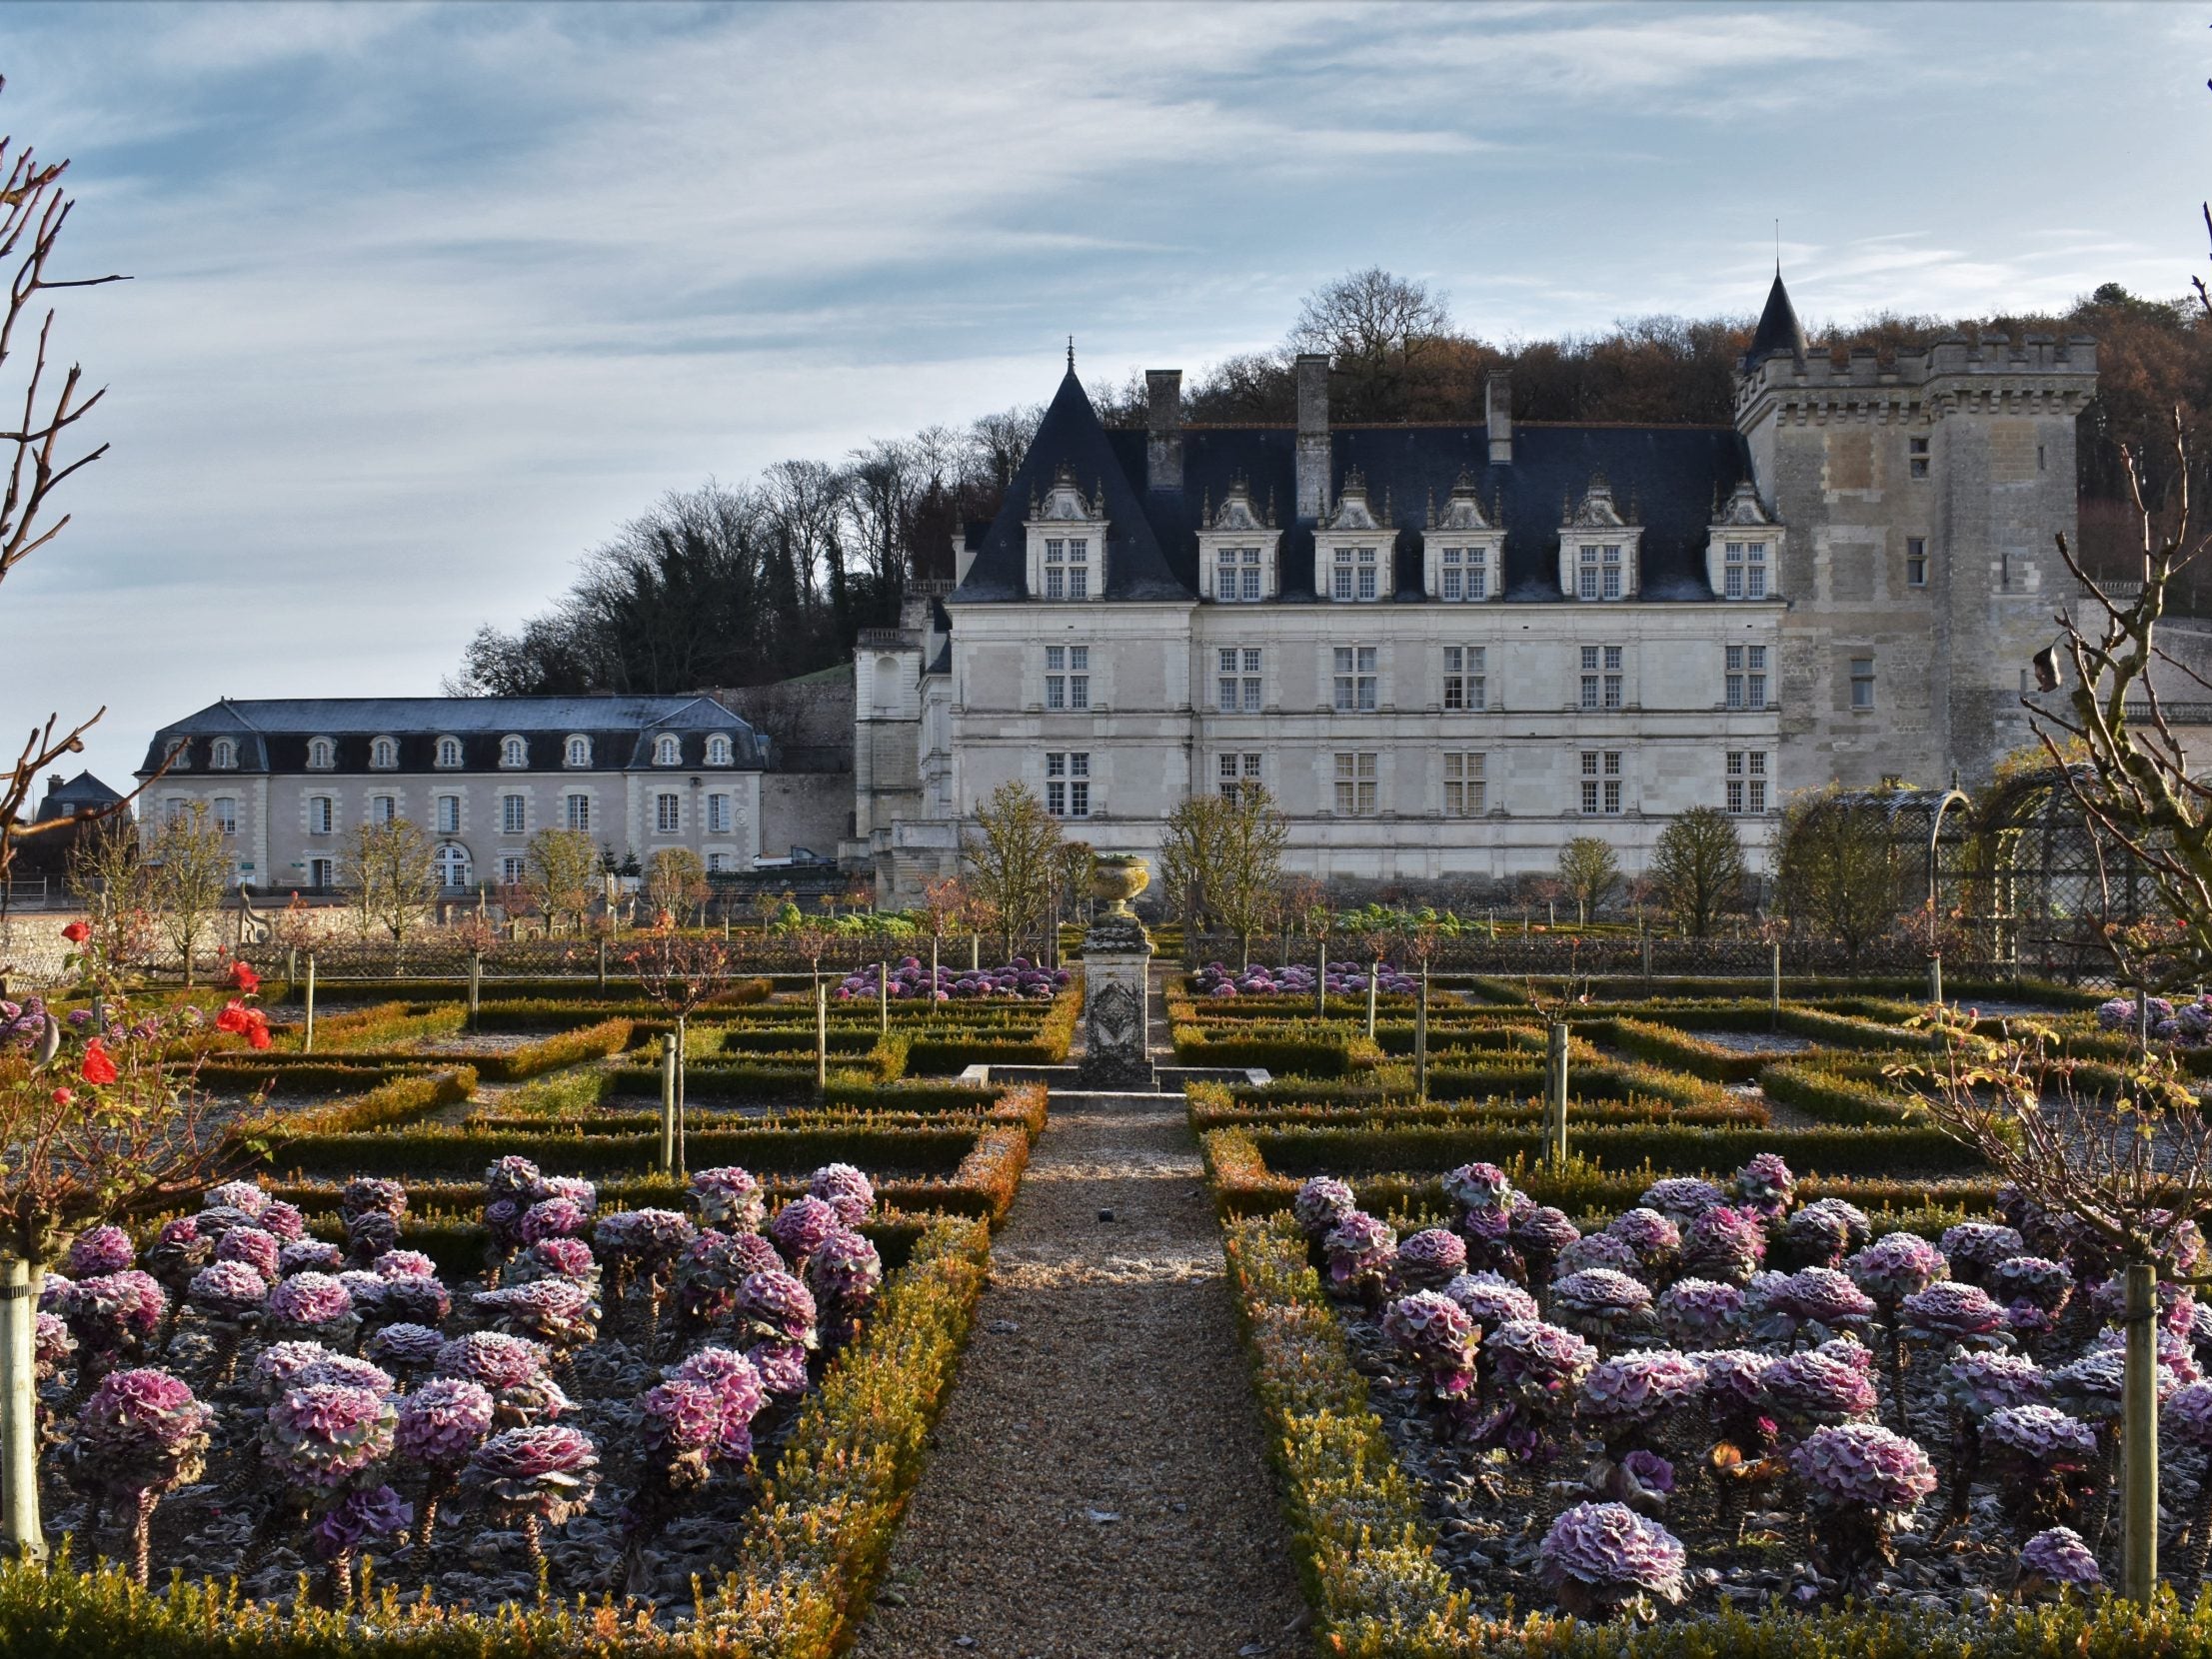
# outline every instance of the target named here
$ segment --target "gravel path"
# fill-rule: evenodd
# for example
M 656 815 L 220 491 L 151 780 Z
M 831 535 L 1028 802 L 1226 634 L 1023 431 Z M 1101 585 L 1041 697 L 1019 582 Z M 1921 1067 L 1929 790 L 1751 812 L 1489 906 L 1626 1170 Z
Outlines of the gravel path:
M 993 1245 L 993 1274 L 962 1376 L 933 1439 L 933 1456 L 893 1551 L 892 1571 L 855 1651 L 869 1659 L 932 1655 L 1051 1659 L 1101 1656 L 1187 1659 L 1303 1653 L 1305 1617 L 1233 1323 L 1217 1232 L 1180 1095 L 1059 1094 L 1007 1224 Z

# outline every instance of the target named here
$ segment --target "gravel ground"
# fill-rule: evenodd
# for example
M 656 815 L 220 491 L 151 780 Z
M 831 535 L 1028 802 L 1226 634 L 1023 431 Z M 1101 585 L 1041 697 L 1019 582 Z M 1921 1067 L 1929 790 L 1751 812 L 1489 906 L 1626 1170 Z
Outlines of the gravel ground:
M 1305 1620 L 1233 1321 L 1217 1234 L 1180 1096 L 1059 1094 L 1006 1227 L 993 1245 L 994 1267 L 963 1374 L 933 1439 L 933 1455 L 894 1549 L 891 1573 L 855 1651 L 869 1659 L 916 1655 L 1183 1659 L 1303 1653 Z
M 1712 1030 L 1689 1030 L 1688 1035 L 1735 1052 L 1756 1053 L 1798 1053 L 1811 1050 L 1815 1045 L 1810 1039 L 1792 1033 Z

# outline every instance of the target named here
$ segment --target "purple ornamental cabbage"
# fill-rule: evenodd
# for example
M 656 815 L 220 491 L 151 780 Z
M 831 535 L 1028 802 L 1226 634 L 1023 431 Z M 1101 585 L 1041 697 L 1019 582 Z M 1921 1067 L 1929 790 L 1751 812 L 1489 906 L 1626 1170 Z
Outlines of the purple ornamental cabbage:
M 1933 1244 L 1913 1233 L 1896 1230 L 1848 1258 L 1843 1268 L 1886 1316 L 1894 1318 L 1905 1300 L 1949 1277 L 1949 1262 Z
M 748 1232 L 731 1234 L 708 1228 L 699 1232 L 682 1253 L 675 1267 L 672 1292 L 680 1316 L 687 1327 L 703 1327 L 730 1317 L 745 1278 L 754 1272 L 783 1271 L 783 1257 L 762 1234 Z
M 1652 1296 L 1648 1287 L 1626 1274 L 1603 1268 L 1591 1268 L 1554 1280 L 1550 1288 L 1552 1316 L 1561 1326 L 1602 1342 L 1641 1334 L 1651 1327 Z
M 2212 1383 L 2200 1380 L 2185 1384 L 2169 1396 L 2164 1405 L 2164 1423 L 2167 1431 L 2182 1443 L 2202 1448 L 2212 1448 Z
M 548 1356 L 541 1344 L 508 1334 L 487 1331 L 472 1333 L 442 1344 L 434 1366 L 440 1376 L 464 1378 L 481 1384 L 496 1394 L 522 1386 L 545 1374 Z
M 518 1254 L 505 1270 L 509 1283 L 525 1283 L 541 1277 L 565 1277 L 595 1290 L 599 1281 L 599 1267 L 590 1245 L 579 1238 L 545 1239 Z
M 1434 1290 L 1420 1290 L 1391 1302 L 1382 1316 L 1382 1331 L 1401 1356 L 1420 1370 L 1427 1396 L 1440 1400 L 1461 1399 L 1473 1384 L 1475 1351 L 1479 1338 L 1473 1323 L 1456 1301 Z
M 1939 1246 L 1950 1265 L 1953 1278 L 1972 1285 L 1988 1287 L 1990 1273 L 2000 1262 L 2027 1253 L 2024 1240 L 2018 1231 L 2009 1226 L 1980 1222 L 1964 1222 L 1945 1228 Z
M 335 1246 L 322 1240 L 309 1238 L 280 1245 L 277 1261 L 277 1275 L 288 1276 L 305 1270 L 336 1274 L 343 1268 L 344 1254 Z
M 1551 1206 L 1531 1205 L 1514 1211 L 1507 1234 L 1510 1244 L 1526 1261 L 1532 1282 L 1546 1279 L 1559 1256 L 1580 1238 L 1580 1232 L 1562 1210 Z
M 237 1323 L 258 1317 L 266 1304 L 269 1285 L 256 1270 L 242 1262 L 224 1261 L 211 1264 L 194 1275 L 188 1285 L 188 1300 L 204 1317 L 219 1323 Z
M 353 1261 L 367 1267 L 396 1247 L 399 1236 L 399 1222 L 385 1210 L 367 1210 L 350 1217 L 345 1224 L 348 1257 Z
M 1552 1264 L 1551 1279 L 1556 1279 L 1587 1270 L 1600 1269 L 1623 1273 L 1631 1277 L 1640 1277 L 1644 1269 L 1641 1260 L 1627 1242 L 1607 1232 L 1595 1232 L 1579 1237 L 1558 1252 Z
M 347 1293 L 353 1311 L 366 1325 L 381 1322 L 390 1282 L 377 1273 L 360 1268 L 350 1268 L 332 1275 Z
M 2013 1451 L 2043 1467 L 2051 1467 L 2068 1458 L 2084 1463 L 2096 1455 L 2096 1435 L 2092 1425 L 2050 1405 L 2030 1403 L 1993 1410 L 1981 1423 L 1985 1445 Z
M 2050 1383 L 2041 1367 L 2028 1357 L 2001 1352 L 1959 1350 L 1940 1373 L 1940 1386 L 1944 1399 L 1962 1416 L 1976 1423 L 1984 1421 L 1994 1412 L 2016 1405 L 2046 1402 Z
M 253 1392 L 265 1402 L 271 1401 L 298 1381 L 302 1372 L 320 1360 L 333 1356 L 333 1351 L 316 1341 L 289 1340 L 272 1343 L 258 1354 L 248 1372 L 248 1380 Z
M 1356 1209 L 1356 1201 L 1350 1185 L 1331 1177 L 1315 1176 L 1303 1181 L 1292 1200 L 1292 1214 L 1299 1227 L 1311 1241 L 1322 1237 Z
M 806 1262 L 806 1282 L 820 1310 L 828 1314 L 837 1342 L 849 1341 L 857 1330 L 859 1321 L 873 1308 L 883 1285 L 884 1272 L 881 1257 L 874 1244 L 861 1233 L 841 1230 L 825 1241 Z
M 1818 1428 L 1791 1453 L 1790 1462 L 1815 1504 L 1825 1508 L 1865 1511 L 1892 1517 L 1908 1513 L 1936 1488 L 1937 1478 L 1929 1459 L 1917 1443 L 1870 1422 Z
M 2032 1403 L 1998 1409 L 1981 1422 L 1979 1436 L 1983 1459 L 1997 1485 L 1999 1502 L 2008 1521 L 2018 1532 L 2067 1520 L 2086 1493 L 2087 1474 L 2100 1460 L 2098 1433 L 2092 1425 L 2052 1406 Z
M 65 1262 L 66 1273 L 73 1278 L 95 1277 L 120 1272 L 136 1266 L 136 1252 L 128 1234 L 121 1228 L 111 1225 L 99 1225 L 81 1234 L 71 1243 Z
M 2072 1274 L 2061 1263 L 2041 1256 L 2015 1255 L 1994 1265 L 1985 1281 L 1994 1298 L 2005 1304 L 2011 1329 L 2026 1338 L 2049 1335 L 2069 1303 L 2074 1285 Z
M 767 1393 L 780 1397 L 795 1398 L 805 1393 L 810 1382 L 807 1347 L 797 1342 L 777 1341 L 759 1341 L 747 1348 L 743 1356 L 753 1364 Z
M 38 1311 L 35 1316 L 34 1343 L 35 1380 L 42 1385 L 55 1380 L 76 1349 L 76 1344 L 64 1319 L 57 1313 Z
M 1570 1421 L 1577 1386 L 1599 1358 L 1595 1349 L 1574 1333 L 1541 1320 L 1510 1320 L 1486 1334 L 1483 1347 L 1501 1409 L 1475 1427 L 1477 1443 L 1502 1445 L 1523 1462 L 1546 1456 L 1557 1433 Z
M 1793 1201 L 1795 1184 L 1794 1177 L 1787 1164 L 1777 1153 L 1763 1152 L 1754 1155 L 1734 1176 L 1730 1184 L 1737 1201 L 1765 1221 L 1777 1220 L 1788 1211 Z
M 179 1301 L 183 1300 L 192 1275 L 211 1263 L 216 1239 L 211 1235 L 203 1236 L 197 1216 L 183 1216 L 171 1219 L 163 1225 L 155 1241 L 146 1251 L 144 1266 Z
M 60 1310 L 79 1346 L 80 1381 L 89 1382 L 146 1349 L 162 1325 L 169 1306 L 168 1295 L 151 1275 L 138 1269 L 128 1269 L 73 1282 Z
M 140 1587 L 147 1583 L 150 1521 L 160 1495 L 201 1478 L 214 1412 L 180 1379 L 158 1367 L 112 1371 L 94 1389 L 77 1417 L 74 1478 L 107 1502 L 131 1507 L 133 1574 Z
M 1875 1313 L 1875 1303 L 1844 1273 L 1831 1268 L 1807 1267 L 1767 1285 L 1764 1300 L 1765 1317 L 1754 1329 L 1761 1338 L 1789 1344 L 1805 1333 L 1818 1342 L 1845 1331 L 1863 1331 Z
M 689 1196 L 699 1212 L 702 1226 L 724 1232 L 758 1233 L 765 1217 L 765 1192 L 759 1180 L 742 1167 L 731 1165 L 696 1172 L 689 1181 Z
M 267 1324 L 273 1336 L 325 1339 L 341 1347 L 350 1341 L 359 1327 L 346 1286 L 333 1276 L 310 1271 L 281 1280 L 270 1290 L 267 1302 Z
M 363 1545 L 399 1536 L 412 1522 L 414 1509 L 390 1487 L 381 1485 L 374 1488 L 347 1492 L 328 1508 L 310 1532 L 310 1542 L 318 1557 L 344 1565 Z M 338 1583 L 350 1590 L 350 1572 L 341 1569 Z
M 1670 1603 L 1683 1599 L 1686 1549 L 1665 1527 L 1641 1517 L 1620 1503 L 1579 1503 L 1556 1517 L 1539 1544 L 1539 1573 L 1565 1613 L 1583 1620 L 1608 1619 L 1625 1612 L 1641 1616 L 1653 1598 Z
M 307 1236 L 305 1217 L 295 1206 L 286 1201 L 272 1199 L 261 1212 L 257 1224 L 284 1243 L 296 1242 Z
M 1654 1182 L 1637 1200 L 1638 1207 L 1653 1209 L 1685 1228 L 1706 1211 L 1726 1204 L 1726 1197 L 1716 1185 L 1697 1177 L 1670 1177 Z
M 452 1311 L 452 1294 L 438 1278 L 413 1274 L 389 1275 L 378 1273 L 375 1277 L 382 1287 L 374 1312 L 380 1321 L 441 1325 Z
M 808 1182 L 808 1194 L 829 1204 L 846 1227 L 857 1228 L 868 1219 L 873 1210 L 876 1196 L 873 1185 L 867 1176 L 856 1167 L 843 1163 L 833 1163 L 814 1171 Z
M 1734 1286 L 1696 1278 L 1675 1279 L 1656 1299 L 1655 1310 L 1661 1330 L 1669 1340 L 1683 1347 L 1709 1346 L 1723 1339 L 1736 1326 L 1742 1305 L 1742 1293 Z
M 221 1236 L 215 1247 L 215 1259 L 221 1261 L 240 1261 L 250 1266 L 265 1279 L 275 1279 L 280 1271 L 282 1244 L 274 1235 L 256 1226 L 242 1226 L 230 1229 Z
M 2103 1582 L 2096 1558 L 2080 1534 L 2068 1526 L 2054 1526 L 2037 1533 L 2020 1546 L 2016 1594 L 2029 1601 L 2064 1597 L 2069 1592 L 2089 1593 L 2101 1587 Z
M 595 1338 L 601 1311 L 588 1288 L 566 1278 L 545 1278 L 474 1295 L 474 1304 L 498 1331 L 544 1343 L 558 1362 Z
M 1870 1374 L 1872 1354 L 1856 1344 L 1838 1341 L 1783 1357 L 1768 1367 L 1762 1379 L 1766 1400 L 1800 1437 L 1818 1427 L 1839 1425 L 1873 1417 L 1878 1396 Z
M 383 1326 L 363 1341 L 362 1350 L 366 1357 L 390 1370 L 411 1375 L 426 1371 L 434 1366 L 446 1339 L 437 1329 L 419 1323 L 402 1322 Z
M 1438 1290 L 1466 1269 L 1466 1247 L 1459 1235 L 1446 1229 L 1430 1228 L 1410 1235 L 1398 1243 L 1393 1274 L 1394 1281 L 1406 1290 Z
M 383 1211 L 397 1221 L 404 1217 L 408 1208 L 408 1195 L 404 1184 L 396 1180 L 374 1177 L 358 1177 L 345 1183 L 338 1194 L 338 1210 L 342 1219 L 350 1221 L 356 1215 L 371 1211 Z
M 593 1442 L 578 1430 L 558 1424 L 506 1430 L 478 1446 L 462 1475 L 462 1484 L 499 1520 L 521 1521 L 533 1566 L 543 1563 L 542 1528 L 560 1525 L 587 1507 L 598 1482 L 598 1460 Z
M 1331 1291 L 1344 1297 L 1378 1295 L 1384 1278 L 1395 1258 L 1396 1234 L 1386 1223 L 1362 1211 L 1353 1211 L 1326 1234 L 1323 1243 Z
M 533 1245 L 545 1239 L 573 1237 L 582 1232 L 588 1221 L 586 1211 L 572 1199 L 557 1196 L 543 1199 L 529 1206 L 518 1219 L 516 1234 L 524 1245 Z
M 1761 1216 L 1752 1209 L 1722 1205 L 1702 1212 L 1684 1232 L 1679 1268 L 1684 1275 L 1743 1286 L 1764 1260 L 1766 1242 Z
M 697 1351 L 667 1373 L 671 1379 L 707 1385 L 716 1394 L 720 1425 L 716 1457 L 726 1461 L 742 1464 L 754 1454 L 750 1426 L 754 1418 L 766 1407 L 768 1395 L 758 1368 L 744 1354 L 726 1348 L 712 1347 Z
M 1498 1166 L 1484 1162 L 1473 1162 L 1455 1168 L 1441 1178 L 1444 1193 L 1466 1211 L 1509 1210 L 1516 1193 L 1507 1176 Z
M 825 1201 L 810 1195 L 795 1199 L 783 1206 L 767 1226 L 767 1233 L 789 1262 L 798 1267 L 840 1223 L 838 1211 Z
M 477 1382 L 455 1377 L 435 1377 L 398 1402 L 393 1448 L 398 1456 L 429 1471 L 456 1474 L 478 1447 L 491 1435 L 495 1408 L 492 1394 Z
M 420 1251 L 396 1248 L 378 1256 L 372 1268 L 381 1278 L 392 1281 L 410 1278 L 436 1278 L 437 1266 L 431 1257 Z
M 648 1208 L 610 1213 L 600 1217 L 593 1228 L 595 1251 L 623 1284 L 634 1278 L 653 1282 L 667 1273 L 698 1232 L 690 1220 L 676 1211 Z
M 1845 1256 L 1867 1242 L 1872 1224 L 1863 1210 L 1841 1199 L 1828 1197 L 1815 1200 L 1795 1210 L 1783 1225 L 1779 1241 L 1788 1258 L 1801 1266 L 1840 1267 Z
M 1974 1347 L 2002 1347 L 2008 1340 L 2009 1322 L 2006 1310 L 1978 1287 L 1955 1281 L 1939 1281 L 1903 1299 L 1899 1306 L 1902 1333 L 1908 1340 L 1942 1348 L 1952 1344 Z
M 392 1453 L 396 1408 L 375 1390 L 333 1384 L 307 1384 L 287 1389 L 265 1412 L 261 1433 L 262 1454 L 282 1484 L 302 1493 L 331 1492 L 358 1482 Z
M 1488 1330 L 1509 1321 L 1538 1319 L 1540 1312 L 1537 1300 L 1525 1290 L 1497 1274 L 1486 1272 L 1460 1273 L 1444 1286 L 1443 1293 L 1457 1303 L 1476 1327 Z
M 803 1282 L 787 1273 L 771 1271 L 751 1274 L 741 1283 L 733 1312 L 741 1333 L 751 1338 L 813 1349 L 818 1345 L 818 1311 L 814 1296 Z
M 1607 1226 L 1604 1232 L 1625 1244 L 1634 1252 L 1644 1276 L 1654 1277 L 1666 1275 L 1678 1258 L 1681 1246 L 1681 1231 L 1674 1222 L 1657 1210 L 1639 1207 L 1624 1211 Z
M 1693 1408 L 1703 1388 L 1703 1367 L 1690 1357 L 1668 1348 L 1630 1353 L 1598 1362 L 1582 1378 L 1575 1416 L 1606 1441 L 1611 1451 L 1643 1431 L 1648 1431 L 1672 1413 Z
M 1743 1348 L 1702 1352 L 1691 1357 L 1702 1367 L 1706 1403 L 1722 1438 L 1731 1441 L 1747 1453 L 1754 1453 L 1772 1440 L 1775 1430 L 1765 1380 L 1778 1361 L 1767 1355 Z
M 203 1196 L 203 1207 L 209 1209 L 227 1208 L 239 1211 L 250 1218 L 260 1216 L 271 1201 L 269 1195 L 254 1181 L 238 1180 L 213 1186 Z
M 325 1354 L 310 1362 L 300 1371 L 296 1380 L 298 1385 L 333 1384 L 362 1388 L 386 1395 L 396 1392 L 396 1383 L 391 1374 L 368 1359 L 342 1354 Z

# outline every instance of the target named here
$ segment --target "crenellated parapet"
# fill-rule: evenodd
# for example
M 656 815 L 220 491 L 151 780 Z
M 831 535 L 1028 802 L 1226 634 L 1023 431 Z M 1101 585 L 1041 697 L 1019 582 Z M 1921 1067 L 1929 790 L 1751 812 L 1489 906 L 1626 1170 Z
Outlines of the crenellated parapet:
M 2078 414 L 2096 392 L 2097 350 L 2092 338 L 2030 334 L 2018 341 L 1992 333 L 1976 339 L 1950 337 L 1923 351 L 1900 352 L 1886 365 L 1872 348 L 1856 348 L 1843 363 L 1820 353 L 1800 358 L 1781 352 L 1747 363 L 1737 377 L 1736 424 L 1743 429 L 1770 419 L 1799 425 L 1857 420 L 1885 423 L 1931 420 L 1962 412 L 2048 416 Z

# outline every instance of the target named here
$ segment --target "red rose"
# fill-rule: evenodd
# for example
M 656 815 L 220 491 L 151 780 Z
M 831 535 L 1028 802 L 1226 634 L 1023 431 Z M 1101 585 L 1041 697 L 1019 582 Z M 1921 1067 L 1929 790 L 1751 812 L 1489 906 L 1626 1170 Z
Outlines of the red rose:
M 66 1106 L 72 1103 L 75 1097 L 72 1089 L 61 1087 L 52 1091 L 52 1098 L 54 1103 L 60 1106 Z
M 266 1015 L 260 1009 L 250 1009 L 248 1013 L 248 1025 L 245 1033 L 250 1047 L 256 1050 L 264 1050 L 270 1047 L 272 1041 L 268 1028 Z
M 234 1033 L 244 1033 L 249 1027 L 249 1011 L 241 1001 L 234 999 L 226 1004 L 216 1017 L 215 1026 L 220 1031 Z
M 231 985 L 248 995 L 257 993 L 261 982 L 258 974 L 246 960 L 241 959 L 233 963 L 230 975 Z
M 96 1038 L 88 1042 L 80 1072 L 83 1080 L 96 1086 L 114 1082 L 119 1074 L 115 1061 L 107 1052 L 102 1041 Z
M 62 928 L 62 936 L 71 943 L 82 943 L 90 936 L 91 930 L 88 924 L 82 921 L 75 921 Z

